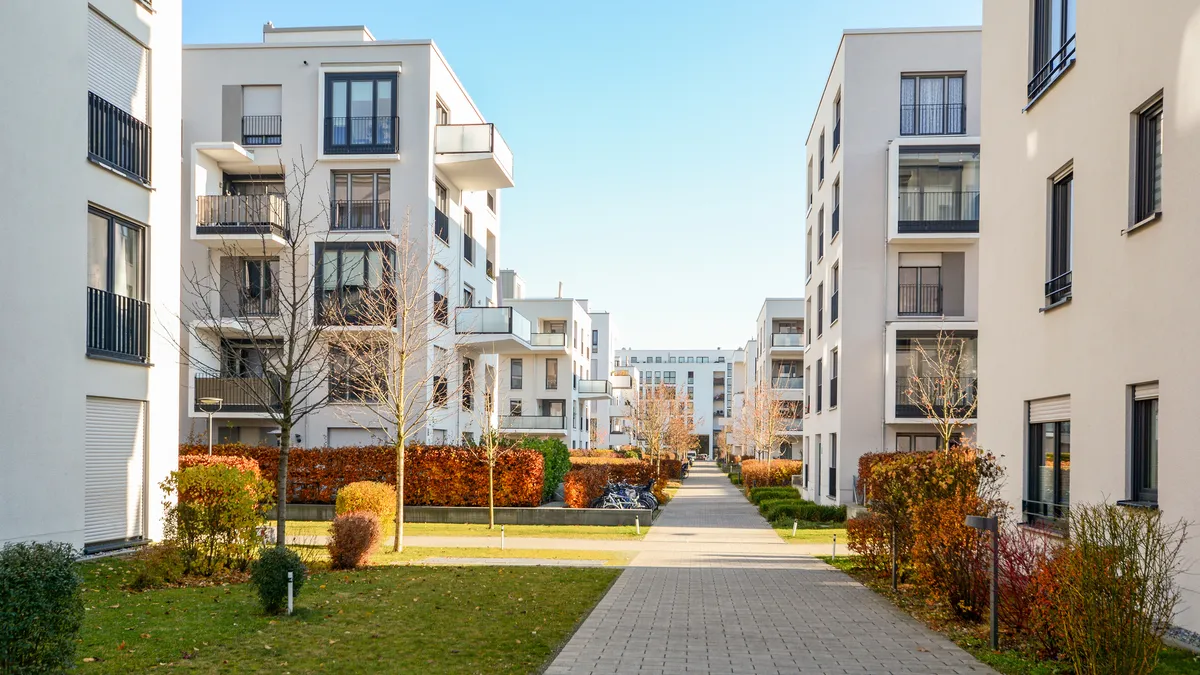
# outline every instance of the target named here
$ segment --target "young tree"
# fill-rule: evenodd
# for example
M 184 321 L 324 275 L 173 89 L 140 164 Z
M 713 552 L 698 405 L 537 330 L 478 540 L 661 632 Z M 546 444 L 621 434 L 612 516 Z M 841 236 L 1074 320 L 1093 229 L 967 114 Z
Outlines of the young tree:
M 681 397 L 671 402 L 669 406 L 669 416 L 664 439 L 666 448 L 675 454 L 677 459 L 684 459 L 689 451 L 697 449 L 699 445 L 699 439 L 695 432 L 695 424 L 692 416 L 688 411 L 686 398 Z
M 307 187 L 313 168 L 302 161 L 287 171 L 280 165 L 283 182 L 267 179 L 246 185 L 248 194 L 205 198 L 206 213 L 223 233 L 220 247 L 210 252 L 207 266 L 183 270 L 183 305 L 191 316 L 182 321 L 186 343 L 178 344 L 184 362 L 205 376 L 197 380 L 197 397 L 223 398 L 222 406 L 237 404 L 254 407 L 279 427 L 279 464 L 276 478 L 277 500 L 277 547 L 286 544 L 288 459 L 294 431 L 305 417 L 326 405 L 325 380 L 329 355 L 324 343 L 332 326 L 315 319 L 316 291 L 309 274 L 311 249 L 327 230 L 326 212 L 318 200 L 308 200 Z
M 450 374 L 459 357 L 459 342 L 455 334 L 444 280 L 434 278 L 435 262 L 428 236 L 413 231 L 410 213 L 406 212 L 398 230 L 376 248 L 375 259 L 383 263 L 376 287 L 347 298 L 339 305 L 344 322 L 356 325 L 356 329 L 336 332 L 329 344 L 335 360 L 330 382 L 336 396 L 362 402 L 362 409 L 344 411 L 351 422 L 365 429 L 382 427 L 395 453 L 397 484 L 396 536 L 392 551 L 403 550 L 405 450 L 437 409 L 447 406 L 459 390 L 450 386 Z
M 498 391 L 498 384 L 495 367 L 487 366 L 488 375 L 485 379 L 485 391 L 483 405 L 479 406 L 475 401 L 471 401 L 472 416 L 481 430 L 479 442 L 468 447 L 488 468 L 488 495 L 489 529 L 495 529 L 495 473 L 500 460 L 518 447 L 517 443 L 502 436 L 497 428 L 493 392 Z M 464 389 L 464 407 L 467 407 L 466 398 L 474 393 Z
M 667 446 L 668 432 L 676 408 L 677 390 L 672 385 L 659 384 L 645 386 L 636 400 L 630 406 L 630 417 L 633 434 L 644 447 L 647 458 L 654 462 L 656 467 L 660 465 L 661 457 Z
M 973 353 L 968 350 L 968 340 L 944 329 L 938 332 L 932 353 L 922 341 L 914 341 L 915 348 L 910 357 L 908 385 L 903 394 L 911 404 L 916 405 L 935 427 L 943 449 L 949 448 L 964 427 L 972 426 L 977 406 L 976 365 Z
M 756 447 L 756 454 L 765 454 L 769 472 L 773 455 L 786 438 L 787 422 L 788 417 L 786 413 L 787 402 L 780 398 L 769 382 L 762 382 L 747 394 L 743 410 L 747 417 L 746 422 L 748 435 Z

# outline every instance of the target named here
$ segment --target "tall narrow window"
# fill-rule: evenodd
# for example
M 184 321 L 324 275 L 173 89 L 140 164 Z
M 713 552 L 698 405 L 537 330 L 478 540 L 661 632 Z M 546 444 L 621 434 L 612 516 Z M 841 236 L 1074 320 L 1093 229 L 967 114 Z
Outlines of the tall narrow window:
M 831 241 L 837 237 L 840 231 L 840 198 L 841 194 L 840 177 L 834 179 L 832 191 L 833 191 L 832 199 L 833 207 L 831 219 Z
M 474 360 L 470 358 L 463 358 L 461 366 L 462 396 L 462 406 L 464 410 L 472 410 L 474 401 L 473 397 L 474 385 Z
M 1161 98 L 1139 113 L 1137 121 L 1137 139 L 1135 165 L 1135 193 L 1136 204 L 1135 223 L 1154 217 L 1161 212 L 1163 108 L 1163 102 Z
M 839 349 L 832 349 L 830 355 L 830 363 L 829 404 L 830 409 L 836 408 L 838 404 L 838 381 L 839 359 Z
M 463 220 L 463 257 L 469 264 L 474 265 L 475 255 L 475 241 L 473 231 L 473 216 L 471 211 L 464 209 Z
M 1035 98 L 1063 73 L 1075 59 L 1075 0 L 1035 0 L 1033 10 L 1033 44 L 1030 81 L 1027 90 L 1028 99 Z
M 823 259 L 825 251 L 824 240 L 824 222 L 825 211 L 824 207 L 820 207 L 818 214 L 817 227 L 817 259 L 819 263 Z
M 824 319 L 824 283 L 819 283 L 817 291 L 817 336 L 820 337 L 823 335 Z
M 1031 422 L 1030 429 L 1027 499 L 1024 510 L 1030 522 L 1057 527 L 1063 526 L 1069 509 L 1070 499 L 1070 477 L 1071 457 L 1069 421 Z
M 446 125 L 450 124 L 450 112 L 447 106 L 442 102 L 440 98 L 435 98 L 435 125 Z
M 1131 448 L 1131 500 L 1149 504 L 1157 504 L 1158 497 L 1158 384 L 1140 385 L 1134 388 L 1134 398 L 1132 411 Z
M 142 228 L 115 216 L 96 210 L 88 210 L 88 227 L 87 352 L 141 362 L 147 358 L 149 331 L 149 306 L 145 301 L 144 269 L 145 265 L 144 233 Z
M 825 148 L 825 133 L 823 129 L 819 137 L 819 157 L 818 180 L 818 185 L 822 184 L 825 178 L 826 163 Z
M 834 264 L 831 269 L 831 284 L 830 307 L 830 321 L 831 325 L 839 319 L 839 297 L 840 275 L 840 262 Z
M 1051 217 L 1048 252 L 1048 279 L 1045 285 L 1046 306 L 1065 301 L 1072 296 L 1072 249 L 1073 227 L 1073 172 L 1069 171 L 1052 183 L 1051 207 Z
M 810 158 L 808 165 L 807 176 L 807 184 L 808 206 L 812 206 L 814 199 L 814 193 L 813 184 L 814 180 L 813 167 L 813 162 Z
M 823 359 L 818 359 L 816 363 L 816 410 L 818 413 L 822 411 L 823 389 Z
M 435 180 L 435 204 L 434 233 L 443 243 L 449 243 L 449 213 L 450 207 L 448 190 L 441 182 Z
M 829 498 L 836 498 L 838 490 L 837 475 L 837 452 L 838 454 L 837 434 L 831 433 L 830 438 L 828 493 Z
M 433 314 L 434 320 L 441 325 L 447 325 L 449 317 L 448 293 L 449 277 L 448 270 L 440 264 L 435 264 L 433 282 L 433 304 L 434 302 Z
M 833 134 L 833 152 L 836 153 L 841 144 L 841 131 L 842 109 L 842 101 L 840 92 L 835 99 L 833 105 L 833 115 L 834 119 Z
M 546 367 L 545 388 L 549 390 L 556 390 L 558 387 L 558 358 L 546 358 Z
M 473 307 L 475 301 L 474 294 L 474 290 L 470 285 L 464 284 L 462 300 L 462 307 Z
M 806 234 L 806 244 L 807 274 L 807 278 L 811 279 L 813 268 L 813 258 L 814 252 L 812 238 L 812 228 L 810 227 Z
M 523 387 L 523 359 L 519 358 L 514 358 L 510 360 L 510 389 L 515 390 L 521 390 Z

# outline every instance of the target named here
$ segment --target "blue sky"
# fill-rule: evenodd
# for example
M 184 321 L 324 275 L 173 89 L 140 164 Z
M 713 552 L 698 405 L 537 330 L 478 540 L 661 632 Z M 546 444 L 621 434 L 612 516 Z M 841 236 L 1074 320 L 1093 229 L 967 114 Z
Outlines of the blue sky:
M 184 0 L 184 42 L 257 42 L 268 19 L 278 26 L 366 24 L 378 39 L 433 38 L 489 121 L 495 122 L 515 154 L 516 187 L 504 193 L 500 265 L 518 270 L 532 295 L 552 295 L 562 281 L 567 296 L 588 298 L 592 308 L 612 311 L 621 337 L 618 345 L 639 348 L 733 348 L 749 339 L 763 298 L 803 294 L 804 141 L 843 28 L 979 24 L 981 0 L 744 0 L 735 3 L 704 0 L 572 2 L 561 0 L 426 1 Z

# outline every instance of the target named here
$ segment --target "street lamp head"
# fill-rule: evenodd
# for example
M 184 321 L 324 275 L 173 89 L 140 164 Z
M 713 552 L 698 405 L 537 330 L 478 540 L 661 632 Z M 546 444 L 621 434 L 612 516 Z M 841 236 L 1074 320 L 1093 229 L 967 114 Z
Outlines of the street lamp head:
M 202 397 L 198 400 L 200 404 L 206 406 L 218 406 L 223 403 L 223 399 L 216 397 Z

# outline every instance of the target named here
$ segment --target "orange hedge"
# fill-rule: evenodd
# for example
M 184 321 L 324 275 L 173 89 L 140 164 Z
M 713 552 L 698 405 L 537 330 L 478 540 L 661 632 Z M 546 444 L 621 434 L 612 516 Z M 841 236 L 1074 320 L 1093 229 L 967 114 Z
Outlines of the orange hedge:
M 631 462 L 585 463 L 573 468 L 564 478 L 564 492 L 566 505 L 570 508 L 588 508 L 591 502 L 602 494 L 606 484 L 623 480 L 630 483 L 643 485 L 655 477 L 655 470 L 649 461 L 635 460 Z M 666 480 L 659 476 L 655 483 L 653 491 L 660 503 L 666 503 L 665 494 Z M 572 458 L 573 463 L 579 458 Z
M 625 457 L 624 453 L 609 449 L 572 449 L 568 452 L 572 458 L 612 458 Z
M 211 466 L 215 465 L 230 466 L 238 469 L 252 471 L 258 478 L 262 475 L 259 464 L 256 460 L 244 457 L 200 454 L 180 454 L 179 459 L 179 469 L 183 469 L 198 466 Z M 204 450 L 207 452 L 207 445 Z
M 791 476 L 800 474 L 802 470 L 802 462 L 798 460 L 788 460 L 778 459 L 771 461 L 769 471 L 767 462 L 759 460 L 744 460 L 741 464 L 741 476 L 742 484 L 746 490 L 756 487 L 775 486 L 791 486 Z
M 396 484 L 395 453 L 391 446 L 319 448 L 291 448 L 289 453 L 287 503 L 334 504 L 340 487 L 359 481 L 372 481 Z M 487 464 L 473 450 L 451 446 L 409 446 L 406 452 L 405 483 L 405 504 L 437 506 L 486 506 L 488 502 Z M 543 475 L 543 456 L 538 450 L 516 449 L 503 454 L 496 465 L 495 506 L 538 506 L 541 502 Z M 278 470 L 279 449 L 274 447 L 224 444 L 213 447 L 214 455 L 254 459 L 262 467 L 262 473 L 273 480 Z M 196 452 L 197 446 L 181 446 L 180 453 Z
M 583 456 L 577 456 L 573 454 L 570 459 L 573 470 L 593 465 L 632 465 L 647 462 L 654 464 L 653 460 L 647 460 L 635 458 L 600 456 L 591 455 Z M 674 459 L 660 459 L 659 463 L 663 476 L 669 479 L 681 479 L 683 461 Z

